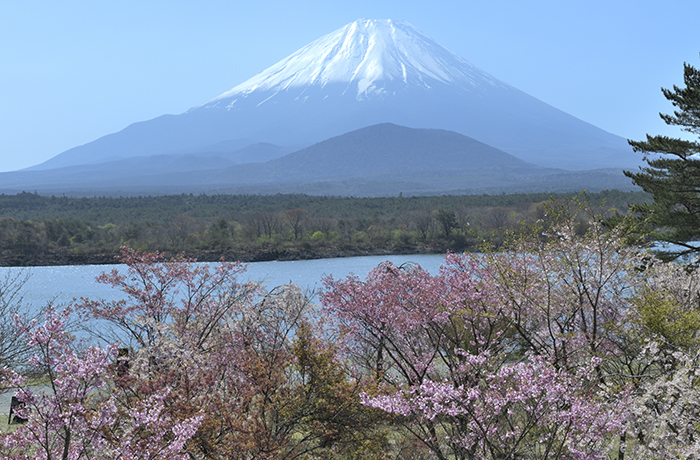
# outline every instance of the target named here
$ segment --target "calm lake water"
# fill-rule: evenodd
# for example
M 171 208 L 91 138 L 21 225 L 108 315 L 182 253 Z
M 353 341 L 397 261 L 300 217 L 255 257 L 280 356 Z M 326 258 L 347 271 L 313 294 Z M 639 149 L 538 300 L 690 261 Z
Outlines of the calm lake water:
M 421 266 L 432 274 L 436 274 L 443 261 L 443 255 L 407 255 L 403 256 L 373 256 L 277 262 L 260 262 L 247 264 L 247 270 L 241 278 L 262 282 L 269 288 L 292 282 L 307 290 L 319 290 L 322 286 L 322 279 L 329 274 L 338 279 L 354 274 L 363 279 L 371 269 L 384 261 L 389 260 L 398 265 L 405 263 L 413 263 Z M 126 271 L 125 266 L 117 265 L 88 265 L 78 266 L 31 267 L 23 269 L 0 267 L 0 277 L 4 277 L 7 271 L 23 270 L 31 275 L 24 288 L 24 300 L 27 306 L 36 308 L 44 306 L 49 302 L 56 304 L 65 304 L 79 297 L 114 299 L 119 298 L 119 293 L 108 286 L 95 282 L 95 278 L 103 272 L 115 268 Z

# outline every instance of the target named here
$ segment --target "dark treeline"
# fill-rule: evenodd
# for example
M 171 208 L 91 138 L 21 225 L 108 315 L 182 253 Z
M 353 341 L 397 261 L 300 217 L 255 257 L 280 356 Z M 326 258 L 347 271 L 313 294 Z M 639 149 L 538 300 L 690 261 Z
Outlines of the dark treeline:
M 295 195 L 185 195 L 116 198 L 98 197 L 87 198 L 49 197 L 28 193 L 0 196 L 0 265 L 41 265 L 95 263 L 112 263 L 122 245 L 146 250 L 185 254 L 203 261 L 212 261 L 224 257 L 228 260 L 281 260 L 373 254 L 406 253 L 431 253 L 470 250 L 499 234 L 544 217 L 547 201 L 566 199 L 567 195 L 529 194 L 366 198 Z M 648 201 L 648 195 L 638 192 L 605 191 L 586 196 L 594 207 L 614 208 L 624 213 L 629 205 Z

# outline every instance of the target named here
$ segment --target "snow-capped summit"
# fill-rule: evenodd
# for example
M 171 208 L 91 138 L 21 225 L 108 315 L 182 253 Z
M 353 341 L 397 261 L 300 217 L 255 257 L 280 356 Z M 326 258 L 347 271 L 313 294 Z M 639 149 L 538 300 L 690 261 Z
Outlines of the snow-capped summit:
M 332 84 L 335 91 L 345 95 L 354 95 L 357 100 L 394 93 L 411 87 L 430 88 L 438 84 L 458 86 L 468 90 L 482 86 L 505 85 L 462 58 L 451 52 L 408 23 L 399 21 L 359 19 L 311 43 L 264 71 L 203 105 L 210 107 L 233 106 L 239 97 L 246 97 L 254 92 L 290 92 L 303 98 L 311 87 L 323 88 Z

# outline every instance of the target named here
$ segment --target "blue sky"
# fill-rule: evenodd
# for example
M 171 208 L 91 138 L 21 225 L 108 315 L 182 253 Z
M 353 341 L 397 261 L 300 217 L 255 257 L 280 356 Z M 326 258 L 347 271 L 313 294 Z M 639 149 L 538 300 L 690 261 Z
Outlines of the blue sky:
M 23 0 L 4 4 L 0 16 L 0 171 L 14 170 L 43 162 L 67 149 L 120 130 L 130 124 L 168 113 L 181 113 L 232 88 L 310 42 L 359 18 L 405 20 L 486 72 L 570 114 L 624 138 L 641 139 L 645 133 L 679 135 L 678 129 L 665 127 L 657 113 L 673 110 L 659 89 L 682 83 L 682 63 L 700 66 L 700 3 L 696 0 L 647 1 L 643 0 L 500 0 L 409 1 L 356 0 L 352 2 L 302 1 L 147 0 L 110 2 L 87 0 Z

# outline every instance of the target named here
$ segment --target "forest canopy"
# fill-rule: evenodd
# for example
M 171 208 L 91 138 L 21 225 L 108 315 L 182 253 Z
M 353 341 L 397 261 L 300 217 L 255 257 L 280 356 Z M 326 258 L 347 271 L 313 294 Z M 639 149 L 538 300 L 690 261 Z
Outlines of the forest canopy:
M 460 251 L 476 248 L 486 240 L 498 240 L 501 231 L 515 229 L 544 217 L 546 202 L 565 199 L 571 195 L 526 194 L 372 198 L 324 197 L 301 195 L 185 195 L 119 198 L 94 197 L 90 198 L 48 197 L 30 193 L 0 196 L 0 265 L 35 265 L 101 263 L 112 263 L 123 245 L 145 250 L 178 254 L 183 252 L 202 261 L 213 261 L 222 258 L 244 261 L 327 257 L 372 254 L 407 253 L 441 253 L 447 250 Z M 649 196 L 643 193 L 609 191 L 587 195 L 592 205 L 613 208 L 624 214 L 630 204 L 647 202 Z

